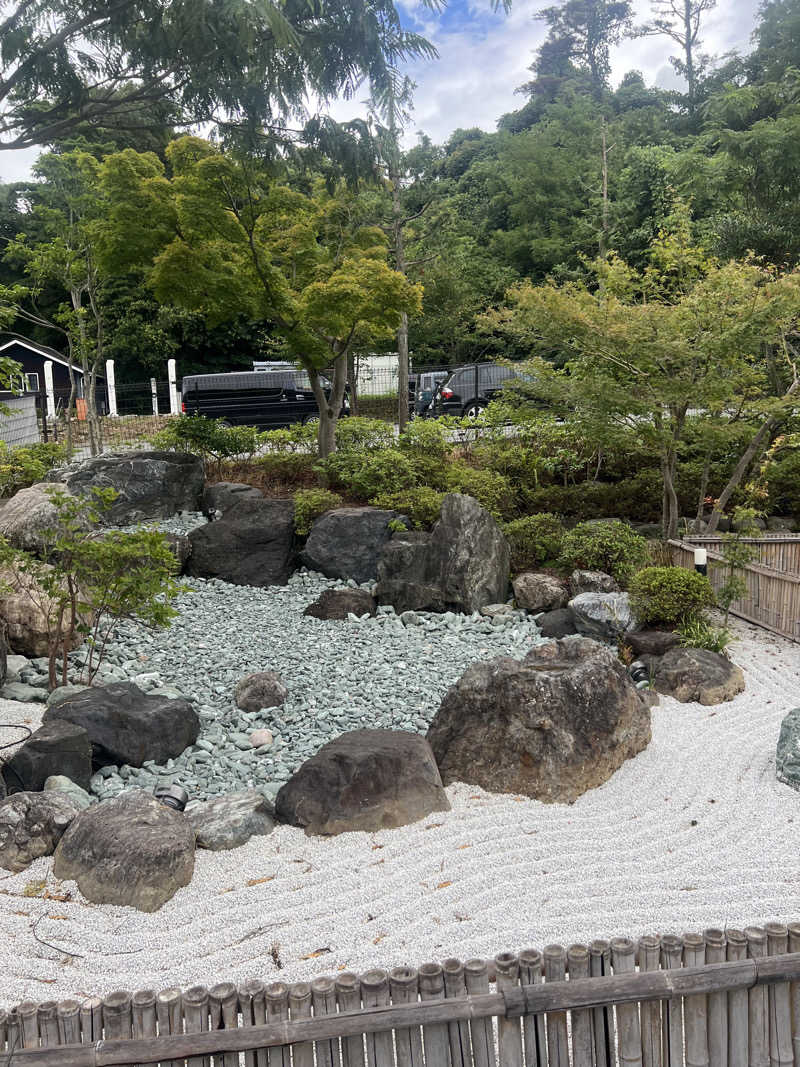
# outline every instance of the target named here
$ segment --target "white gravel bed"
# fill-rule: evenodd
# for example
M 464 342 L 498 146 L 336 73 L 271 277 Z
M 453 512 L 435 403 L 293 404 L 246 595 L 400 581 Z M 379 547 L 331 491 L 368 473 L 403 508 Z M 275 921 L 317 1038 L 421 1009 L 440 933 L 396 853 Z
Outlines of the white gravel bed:
M 3 1003 L 102 994 L 113 990 L 253 979 L 294 981 L 345 968 L 357 970 L 459 956 L 492 955 L 502 950 L 604 937 L 798 919 L 800 795 L 774 778 L 775 745 L 782 716 L 800 702 L 800 647 L 739 624 L 732 658 L 745 669 L 747 690 L 730 703 L 710 708 L 664 699 L 653 713 L 653 739 L 647 750 L 625 764 L 605 785 L 584 795 L 574 805 L 547 805 L 521 797 L 492 795 L 462 784 L 447 789 L 453 809 L 398 830 L 315 839 L 287 826 L 229 853 L 198 852 L 194 879 L 156 914 L 86 904 L 73 885 L 54 882 L 49 858 L 0 881 L 0 956 Z M 25 896 L 25 889 L 43 881 L 50 899 Z
M 28 731 L 34 732 L 40 725 L 45 708 L 43 704 L 26 703 L 0 698 L 0 763 L 4 762 L 9 759 L 29 735 Z

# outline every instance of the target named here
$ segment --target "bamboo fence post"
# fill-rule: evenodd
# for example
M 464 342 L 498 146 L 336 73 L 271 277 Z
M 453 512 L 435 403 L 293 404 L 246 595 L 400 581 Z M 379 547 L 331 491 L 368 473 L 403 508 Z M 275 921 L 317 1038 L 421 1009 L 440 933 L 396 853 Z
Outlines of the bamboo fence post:
M 546 1023 L 549 1067 L 570 1067 L 569 1046 L 566 1011 L 547 1012 Z M 543 949 L 543 966 L 545 981 L 563 981 L 566 977 L 566 951 L 561 945 L 549 945 Z
M 590 1010 L 573 1010 L 570 1014 L 572 1038 L 572 1057 L 573 1067 L 593 1067 L 592 1050 L 592 1014 Z M 567 949 L 567 961 L 570 980 L 589 977 L 589 951 L 586 945 L 574 944 Z
M 423 1035 L 424 1055 L 426 1067 L 449 1067 L 449 1042 L 446 1022 L 423 1025 Z M 425 963 L 419 967 L 419 981 L 420 997 L 422 1001 L 444 1000 L 444 980 L 442 968 L 438 963 Z
M 471 1020 L 470 1027 L 472 1046 L 475 1067 L 495 1067 L 496 1061 L 493 1023 L 491 1018 L 479 1018 Z M 464 969 L 466 990 L 470 997 L 489 993 L 488 966 L 486 959 L 472 958 L 465 961 Z
M 708 995 L 707 1015 L 708 1023 L 708 1054 L 710 1067 L 728 1067 L 728 1002 L 726 993 L 717 991 Z M 705 963 L 712 964 L 726 962 L 726 935 L 721 929 L 709 928 L 704 931 L 705 951 Z
M 8 1015 L 5 1009 L 0 1009 L 0 1055 L 6 1052 L 6 1044 L 8 1029 Z M 9 1049 L 9 1057 L 13 1054 L 13 1050 Z
M 18 1005 L 17 1012 L 20 1024 L 21 1047 L 26 1049 L 39 1047 L 38 1012 L 38 1005 L 31 1001 L 24 1001 Z
M 546 1028 L 545 1016 L 540 1013 L 535 1015 L 526 1014 L 523 1018 L 523 1043 L 526 1067 L 547 1067 Z M 541 951 L 535 949 L 525 949 L 519 955 L 520 981 L 523 986 L 538 984 L 543 981 L 543 967 Z
M 292 1021 L 311 1018 L 311 987 L 306 981 L 293 984 L 289 988 L 289 1008 Z M 314 1067 L 313 1043 L 309 1041 L 292 1043 L 291 1050 L 291 1059 L 293 1067 Z
M 421 1029 L 417 1026 L 412 1028 L 403 1028 L 395 1031 L 395 1040 L 397 1067 L 424 1067 L 424 1062 Z M 399 967 L 392 970 L 389 975 L 390 993 L 393 1004 L 416 1004 L 418 1000 L 418 974 L 415 968 Z
M 360 979 L 357 975 L 351 972 L 343 972 L 336 976 L 335 987 L 339 1010 L 346 1012 L 359 1010 L 361 1006 Z M 343 1067 L 365 1067 L 364 1035 L 342 1037 L 341 1047 Z
M 21 1048 L 21 1026 L 17 1008 L 13 1008 L 7 1013 L 6 1028 L 6 1039 L 9 1053 L 9 1057 Z
M 156 995 L 154 990 L 144 990 L 135 992 L 132 997 L 132 1038 L 139 1039 L 156 1036 L 156 1016 L 155 1001 Z
M 755 986 L 749 990 L 748 998 L 749 1004 L 749 1067 L 769 1067 L 769 1031 L 768 990 L 763 986 Z M 767 940 L 766 933 L 761 927 L 747 927 L 744 932 L 747 942 L 747 954 L 749 958 L 757 959 L 767 956 Z
M 793 1049 L 790 987 L 787 982 L 769 985 L 768 993 L 770 1066 L 775 1067 L 793 1067 Z M 784 955 L 788 953 L 788 929 L 785 925 L 777 923 L 766 923 L 766 927 L 768 956 Z
M 80 1011 L 80 1004 L 75 1000 L 68 999 L 58 1003 L 57 1014 L 57 1020 L 59 1044 L 79 1044 L 81 1040 Z M 2 1048 L 2 1039 L 0 1035 L 0 1048 Z
M 59 1045 L 58 1025 L 56 1016 L 57 1006 L 57 1001 L 46 1001 L 38 1004 L 38 1023 L 41 1047 L 55 1047 Z
M 103 1035 L 103 1001 L 98 997 L 86 998 L 81 1004 L 80 1010 L 81 1032 L 81 1043 L 86 1044 L 91 1044 L 102 1039 Z
M 266 1012 L 267 1022 L 275 1023 L 288 1020 L 289 1015 L 288 1000 L 288 986 L 282 982 L 274 982 L 267 986 L 265 992 Z M 288 1046 L 271 1046 L 267 1051 L 267 1060 L 269 1067 L 290 1067 L 290 1051 Z M 316 1012 L 316 1004 L 314 1000 L 314 984 L 312 983 L 312 1001 Z
M 522 1036 L 522 1026 L 519 1018 L 507 1018 L 501 1015 L 498 1019 L 498 1043 L 500 1067 L 523 1067 Z M 519 963 L 516 955 L 508 952 L 499 954 L 494 958 L 496 977 L 496 990 L 502 993 L 519 985 Z
M 335 983 L 331 977 L 320 976 L 313 979 L 310 984 L 314 1016 L 335 1015 L 337 1011 Z M 316 1067 L 340 1067 L 339 1039 L 334 1038 L 323 1041 L 314 1042 Z M 270 1059 L 270 1067 L 281 1067 L 280 1063 L 274 1065 Z M 288 1060 L 282 1067 L 289 1067 Z
M 800 1067 L 800 982 L 793 982 L 790 984 L 792 1012 L 794 1063 L 796 1067 Z M 789 952 L 800 952 L 800 923 L 790 923 L 788 929 Z
M 159 991 L 156 995 L 156 1015 L 159 1035 L 164 1036 L 172 1034 L 183 1034 L 182 996 L 180 989 L 172 987 Z M 181 1067 L 177 1061 L 165 1061 L 161 1067 Z
M 593 1029 L 595 1056 L 598 1067 L 613 1067 L 616 1063 L 616 1046 L 613 1016 L 613 1008 L 599 1007 L 593 1009 Z M 607 940 L 595 940 L 589 945 L 590 957 L 590 976 L 597 977 L 610 974 L 610 946 Z
M 238 1029 L 238 998 L 236 986 L 230 982 L 216 984 L 209 992 L 210 1006 L 211 1029 Z M 220 1056 L 214 1056 L 215 1067 L 239 1067 L 239 1058 L 238 1053 L 228 1052 Z
M 263 1025 L 266 1019 L 265 996 L 265 988 L 263 982 L 253 979 L 242 983 L 238 989 L 240 1011 L 242 1016 L 242 1027 L 248 1027 L 258 1025 Z M 253 1049 L 245 1051 L 245 1067 L 266 1067 L 267 1061 L 267 1054 L 265 1049 Z
M 728 1067 L 748 1067 L 749 1057 L 749 995 L 747 989 L 736 989 L 728 992 Z M 743 932 L 736 929 L 726 929 L 726 953 L 728 961 L 744 960 L 747 956 L 747 941 Z
M 708 1067 L 709 1062 L 708 1043 L 708 1011 L 707 998 L 705 994 L 688 995 L 684 1000 L 684 1032 L 687 1067 Z M 701 934 L 687 933 L 683 935 L 684 951 L 684 966 L 689 967 L 703 966 L 705 962 L 705 939 Z
M 638 1004 L 617 1004 L 616 1013 L 618 1055 L 621 1067 L 642 1067 L 642 1040 Z M 614 974 L 627 974 L 636 972 L 635 952 L 636 954 L 636 945 L 630 938 L 618 937 L 612 939 L 610 944 Z
M 132 994 L 127 991 L 116 991 L 106 996 L 102 1001 L 103 1035 L 107 1040 L 130 1039 L 132 1035 Z
M 643 1067 L 661 1067 L 661 1001 L 656 1001 L 642 1002 L 640 1010 L 642 1043 L 642 1057 Z M 656 971 L 660 970 L 661 943 L 658 935 L 645 935 L 639 939 L 638 946 L 640 972 Z
M 183 1009 L 185 1024 L 186 1034 L 203 1033 L 209 1031 L 209 997 L 208 988 L 197 985 L 187 989 L 183 995 Z M 187 1067 L 210 1067 L 210 1056 L 190 1056 L 187 1061 Z
M 380 969 L 372 969 L 361 975 L 361 989 L 362 1003 L 365 1008 L 384 1007 L 390 1005 L 389 981 L 387 972 Z M 394 1048 L 392 1030 L 366 1034 L 366 1050 L 368 1067 L 394 1067 Z
M 460 1020 L 449 1024 L 449 1032 L 452 1067 L 472 1067 L 472 1052 L 469 1025 L 468 1020 Z M 463 963 L 459 959 L 450 958 L 443 961 L 443 967 L 446 998 L 462 998 L 466 996 L 466 988 Z
M 680 997 L 674 997 L 667 1000 L 662 1007 L 662 1031 L 664 1043 L 663 1060 L 664 1067 L 683 1067 L 683 1029 L 682 1002 Z M 681 968 L 682 963 L 682 940 L 675 935 L 663 935 L 661 942 L 662 966 L 664 970 Z

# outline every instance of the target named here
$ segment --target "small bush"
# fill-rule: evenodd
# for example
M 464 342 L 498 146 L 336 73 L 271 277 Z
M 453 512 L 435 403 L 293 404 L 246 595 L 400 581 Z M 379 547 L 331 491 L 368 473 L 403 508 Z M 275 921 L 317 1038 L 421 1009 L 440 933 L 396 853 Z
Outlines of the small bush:
M 380 450 L 392 448 L 395 442 L 393 428 L 385 422 L 374 418 L 354 417 L 342 418 L 337 422 L 336 435 L 337 450 L 344 452 L 359 452 Z
M 369 501 L 373 506 L 388 510 L 394 510 L 408 517 L 415 528 L 422 528 L 432 526 L 440 516 L 444 494 L 426 486 L 404 490 L 403 492 L 382 494 Z
M 39 443 L 28 446 L 10 447 L 4 442 L 0 441 L 0 497 L 10 497 L 19 490 L 44 480 L 49 470 L 63 461 L 66 457 L 66 447 L 52 443 Z
M 337 493 L 324 489 L 319 488 L 298 490 L 293 497 L 295 508 L 295 529 L 297 534 L 301 536 L 307 536 L 314 521 L 327 511 L 340 507 L 343 503 L 343 498 Z
M 694 571 L 679 567 L 652 567 L 642 570 L 631 579 L 630 586 L 631 602 L 640 621 L 646 624 L 655 624 L 670 627 L 689 619 L 696 618 L 704 609 L 714 604 L 714 594 L 708 578 Z
M 440 420 L 415 419 L 408 424 L 398 439 L 398 447 L 403 451 L 416 456 L 422 455 L 428 458 L 436 458 L 443 462 L 451 451 L 452 446 L 448 438 L 446 429 Z
M 648 548 L 646 539 L 637 534 L 624 523 L 616 521 L 590 523 L 585 521 L 564 535 L 559 563 L 567 572 L 577 568 L 602 571 L 610 574 L 623 583 L 648 562 Z
M 493 471 L 477 469 L 457 461 L 444 468 L 444 476 L 445 486 L 448 491 L 466 494 L 475 499 L 498 520 L 509 519 L 516 511 L 516 499 L 514 489 L 507 478 Z
M 264 444 L 265 435 L 252 426 L 228 426 L 221 420 L 213 420 L 200 415 L 191 415 L 174 418 L 151 439 L 155 449 L 184 452 L 201 456 L 205 462 L 213 461 L 219 466 L 223 460 L 235 458 L 247 460 L 253 457 Z
M 681 647 L 703 649 L 726 655 L 726 651 L 733 638 L 732 634 L 727 628 L 714 626 L 701 616 L 683 621 L 677 628 Z
M 512 572 L 517 573 L 538 568 L 546 563 L 556 561 L 559 556 L 565 531 L 561 520 L 553 514 L 546 513 L 519 518 L 505 524 L 503 530 L 511 549 L 511 562 Z
M 270 454 L 286 454 L 301 453 L 312 454 L 317 452 L 317 427 L 313 424 L 294 423 L 289 427 L 266 431 L 261 434 L 261 443 Z
M 416 486 L 419 481 L 419 476 L 412 459 L 397 448 L 372 452 L 336 452 L 318 465 L 319 471 L 325 476 L 332 487 L 342 489 L 349 495 L 368 500 L 385 493 L 396 493 Z

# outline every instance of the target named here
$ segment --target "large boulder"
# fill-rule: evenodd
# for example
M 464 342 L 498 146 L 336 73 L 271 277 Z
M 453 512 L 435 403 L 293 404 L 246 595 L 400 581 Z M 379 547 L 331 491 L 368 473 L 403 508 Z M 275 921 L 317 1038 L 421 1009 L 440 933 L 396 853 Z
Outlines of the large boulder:
M 150 451 L 126 451 L 117 453 L 105 453 L 56 471 L 51 477 L 64 484 L 70 493 L 77 495 L 89 495 L 93 489 L 114 489 L 118 495 L 112 506 L 102 516 L 103 522 L 113 525 L 131 524 L 154 519 L 168 518 L 182 511 L 198 511 L 204 484 L 204 470 L 201 458 L 186 453 Z
M 21 871 L 38 858 L 52 854 L 63 834 L 79 812 L 77 805 L 67 795 L 51 792 L 20 792 L 6 798 L 0 804 L 0 867 L 15 872 Z
M 510 553 L 508 543 L 494 518 L 471 497 L 460 494 L 447 494 L 443 501 L 440 518 L 429 533 L 412 531 L 397 534 L 384 546 L 378 568 L 377 598 L 380 603 L 392 605 L 398 613 L 409 610 L 452 611 L 470 614 L 486 605 L 505 602 L 507 596 L 510 565 Z
M 621 638 L 637 629 L 639 624 L 633 611 L 628 593 L 591 593 L 587 592 L 574 597 L 569 603 L 578 633 L 598 640 L 615 643 Z
M 306 607 L 303 615 L 323 620 L 345 620 L 352 614 L 360 617 L 365 614 L 372 616 L 376 614 L 376 602 L 372 595 L 364 590 L 347 588 L 325 590 L 316 601 Z
M 45 722 L 23 743 L 2 767 L 2 775 L 9 793 L 24 791 L 41 791 L 50 776 L 59 775 L 66 776 L 83 788 L 88 789 L 92 771 L 92 749 L 88 734 L 84 728 L 68 721 Z
M 359 583 L 376 580 L 381 552 L 393 535 L 388 525 L 399 517 L 397 512 L 367 507 L 344 507 L 327 512 L 314 522 L 301 555 L 303 565 L 334 579 L 352 579 Z
M 636 632 L 632 632 L 626 635 L 625 640 L 632 650 L 635 656 L 662 656 L 670 649 L 678 645 L 680 639 L 678 634 L 671 631 L 644 630 Z
M 196 802 L 187 806 L 185 814 L 195 833 L 197 846 L 214 851 L 229 850 L 245 844 L 251 837 L 268 835 L 275 828 L 274 810 L 261 792 L 255 789 L 249 789 L 244 791 L 217 798 L 204 803 Z
M 742 670 L 725 657 L 715 652 L 703 649 L 674 647 L 670 649 L 656 662 L 653 681 L 657 692 L 673 697 L 681 702 L 697 702 L 704 705 L 714 705 L 730 700 L 745 689 L 745 680 Z
M 203 492 L 201 505 L 203 513 L 214 521 L 219 519 L 244 499 L 265 499 L 262 491 L 256 487 L 244 483 L 218 482 L 207 486 Z
M 561 609 L 565 607 L 569 599 L 565 583 L 549 574 L 526 572 L 514 578 L 512 584 L 517 606 L 533 614 Z
M 81 893 L 90 903 L 129 906 L 145 912 L 155 912 L 182 887 L 190 883 L 194 869 L 195 835 L 190 822 L 183 815 L 162 804 L 151 795 L 137 789 L 79 812 L 56 849 L 53 871 L 58 879 L 76 882 Z
M 537 624 L 543 637 L 553 639 L 557 639 L 576 634 L 575 620 L 571 610 L 567 607 L 543 613 L 537 620 Z
M 800 791 L 800 707 L 790 711 L 782 721 L 776 752 L 776 775 L 778 780 Z
M 192 553 L 186 570 L 189 575 L 205 578 L 216 578 L 237 585 L 260 586 L 285 585 L 295 568 L 294 537 L 294 504 L 290 501 L 245 498 L 219 520 L 197 528 L 190 534 Z
M 576 570 L 571 573 L 568 581 L 570 597 L 575 597 L 585 592 L 606 593 L 620 592 L 620 587 L 616 580 L 610 575 L 600 571 Z
M 572 802 L 584 792 L 605 782 L 622 763 L 644 749 L 650 740 L 650 711 L 614 652 L 606 646 L 586 638 L 570 637 L 535 646 L 522 661 L 504 657 L 472 665 L 446 694 L 427 734 L 444 782 L 466 782 L 494 792 L 520 793 L 547 802 Z
M 450 808 L 433 755 L 427 742 L 417 734 L 402 731 L 362 729 L 343 734 L 325 745 L 301 766 L 276 795 L 276 815 L 280 821 L 305 828 L 307 833 L 331 835 L 349 831 L 375 831 L 413 823 L 434 811 L 444 811 Z
M 145 693 L 132 682 L 86 688 L 44 712 L 44 722 L 67 721 L 82 727 L 87 733 L 92 746 L 94 765 L 123 764 L 139 767 L 148 759 L 160 764 L 179 755 L 197 740 L 201 724 L 192 705 L 186 699 L 172 699 Z
M 47 619 L 52 615 L 54 602 L 32 574 L 19 572 L 9 568 L 0 568 L 0 617 L 6 624 L 8 647 L 12 652 L 28 657 L 43 657 L 48 655 L 50 624 Z M 75 648 L 84 641 L 83 634 L 76 633 L 69 648 Z
M 262 671 L 245 676 L 237 685 L 234 692 L 234 699 L 237 707 L 247 712 L 256 712 L 263 708 L 276 707 L 282 705 L 288 696 L 288 692 L 277 673 L 272 671 Z
M 17 548 L 38 554 L 42 552 L 47 538 L 45 533 L 55 531 L 58 525 L 58 512 L 51 498 L 53 492 L 64 493 L 64 486 L 53 482 L 43 482 L 20 490 L 0 509 L 0 535 Z

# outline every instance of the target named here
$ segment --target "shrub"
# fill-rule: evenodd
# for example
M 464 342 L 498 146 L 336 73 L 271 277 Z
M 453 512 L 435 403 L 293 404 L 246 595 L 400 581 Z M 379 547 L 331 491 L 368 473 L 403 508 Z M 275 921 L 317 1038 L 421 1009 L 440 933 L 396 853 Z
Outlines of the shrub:
M 437 521 L 440 515 L 444 494 L 426 486 L 422 486 L 395 493 L 382 494 L 369 501 L 373 506 L 388 510 L 394 510 L 408 517 L 415 528 L 429 527 Z
M 462 462 L 456 461 L 443 469 L 445 488 L 450 492 L 464 493 L 474 498 L 498 520 L 510 518 L 516 511 L 514 489 L 507 478 L 493 471 L 473 468 Z
M 451 451 L 452 447 L 447 435 L 446 427 L 442 424 L 442 420 L 424 419 L 415 419 L 408 424 L 398 439 L 398 447 L 403 451 L 412 455 L 438 459 L 443 462 Z
M 263 432 L 260 436 L 262 445 L 271 453 L 283 454 L 302 453 L 310 454 L 317 452 L 317 427 L 313 424 L 294 423 L 290 427 L 271 430 Z
M 511 549 L 511 562 L 512 572 L 517 573 L 538 568 L 548 562 L 554 562 L 560 554 L 562 541 L 565 532 L 561 520 L 553 514 L 544 513 L 522 517 L 505 524 L 503 530 Z
M 343 498 L 337 493 L 321 488 L 314 489 L 303 489 L 296 492 L 293 497 L 295 508 L 295 529 L 297 534 L 301 536 L 307 536 L 315 519 L 330 510 L 340 507 L 343 503 Z
M 398 410 L 398 397 L 396 392 L 381 394 L 359 394 L 358 403 L 359 417 L 365 417 L 382 420 L 393 425 L 397 418 Z
M 673 627 L 683 621 L 697 617 L 703 609 L 714 604 L 714 594 L 708 578 L 695 571 L 679 567 L 648 567 L 634 576 L 630 583 L 631 602 L 640 621 L 646 624 L 655 624 Z
M 731 632 L 726 627 L 717 627 L 708 622 L 705 618 L 696 617 L 691 619 L 684 620 L 676 629 L 681 647 L 703 649 L 727 655 L 727 648 L 733 639 Z
M 219 467 L 224 459 L 238 458 L 246 461 L 252 458 L 265 443 L 265 435 L 252 426 L 228 426 L 221 420 L 213 420 L 200 415 L 191 415 L 174 418 L 152 438 L 152 444 L 158 449 L 191 453 L 202 457 L 205 462 L 214 461 Z
M 339 488 L 350 494 L 366 501 L 385 493 L 394 493 L 414 487 L 419 483 L 419 476 L 412 459 L 397 448 L 379 451 L 359 452 L 337 452 L 320 463 L 317 469 L 325 476 L 332 487 Z
M 45 479 L 48 471 L 66 458 L 66 450 L 64 446 L 52 443 L 40 443 L 12 448 L 0 440 L 0 497 L 10 497 L 19 490 L 30 486 Z
M 648 542 L 622 522 L 612 520 L 607 522 L 581 523 L 564 535 L 559 563 L 565 570 L 571 571 L 577 568 L 603 571 L 624 582 L 648 562 Z
M 344 452 L 354 452 L 372 451 L 392 448 L 395 443 L 393 428 L 384 421 L 372 418 L 356 417 L 341 418 L 337 423 L 336 434 L 337 450 Z

